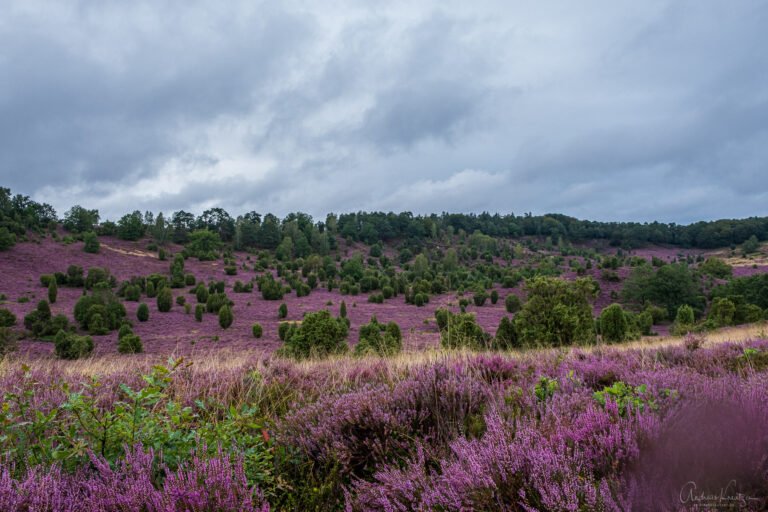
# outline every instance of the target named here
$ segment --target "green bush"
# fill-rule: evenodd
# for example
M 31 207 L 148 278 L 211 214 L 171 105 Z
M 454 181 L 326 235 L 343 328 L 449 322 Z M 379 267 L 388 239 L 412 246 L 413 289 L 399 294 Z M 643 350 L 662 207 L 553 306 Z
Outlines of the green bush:
M 261 324 L 259 323 L 254 323 L 252 326 L 252 335 L 257 339 L 262 337 L 263 333 L 263 329 Z
M 219 324 L 222 329 L 227 329 L 232 325 L 234 318 L 233 313 L 231 308 L 227 303 L 219 308 L 218 314 Z
M 341 318 L 346 318 L 347 316 L 347 307 L 345 301 L 342 301 L 340 305 L 339 316 Z
M 499 296 L 498 291 L 494 289 L 494 290 L 491 291 L 490 298 L 492 304 L 494 305 L 498 302 Z
M 284 319 L 287 317 L 288 311 L 287 306 L 284 302 L 279 306 L 278 313 L 278 319 Z
M 476 307 L 482 307 L 485 303 L 488 298 L 488 295 L 484 288 L 477 288 L 473 294 L 473 301 Z
M 173 298 L 171 290 L 167 287 L 163 287 L 157 294 L 157 307 L 158 311 L 163 312 L 168 312 L 172 309 Z
M 201 283 L 198 287 L 196 291 L 196 298 L 198 303 L 207 303 L 209 296 L 209 292 L 207 288 Z
M 100 249 L 100 243 L 96 234 L 91 231 L 83 234 L 84 248 L 83 247 L 84 252 L 89 253 L 98 253 Z
M 386 324 L 380 324 L 374 315 L 369 323 L 361 326 L 359 334 L 359 341 L 355 347 L 354 351 L 355 355 L 369 355 L 390 356 L 400 352 L 402 349 L 402 336 L 399 326 L 393 322 Z
M 504 316 L 501 319 L 494 338 L 493 341 L 493 349 L 506 350 L 515 348 L 519 348 L 520 344 L 514 324 L 509 317 Z
M 55 280 L 51 280 L 51 281 L 48 287 L 48 299 L 50 303 L 55 303 L 57 299 L 58 292 L 58 288 L 57 284 Z
M 344 353 L 349 349 L 346 340 L 348 329 L 346 322 L 341 319 L 333 318 L 327 310 L 317 312 L 307 313 L 301 323 L 287 332 L 284 345 L 279 351 L 280 355 L 301 359 L 312 357 L 324 357 L 330 355 Z
M 0 359 L 11 352 L 15 351 L 17 348 L 17 343 L 18 335 L 12 330 L 8 327 L 0 326 Z
M 94 346 L 93 339 L 89 336 L 82 336 L 61 330 L 56 335 L 54 341 L 55 354 L 58 358 L 69 360 L 73 360 L 85 357 L 92 353 Z
M 674 323 L 672 330 L 672 333 L 676 335 L 682 335 L 688 333 L 693 329 L 695 321 L 695 315 L 692 307 L 686 304 L 684 304 L 678 308 Z
M 610 343 L 626 341 L 629 331 L 629 324 L 627 316 L 622 308 L 619 304 L 613 304 L 603 309 L 600 315 L 600 331 L 603 340 Z
M 715 325 L 713 326 L 721 327 L 733 325 L 736 311 L 736 306 L 730 299 L 722 297 L 718 297 L 713 300 L 710 310 L 708 319 Z
M 446 328 L 440 332 L 441 344 L 444 348 L 461 348 L 466 347 L 474 350 L 478 350 L 488 348 L 491 338 L 479 325 L 474 314 L 468 313 L 463 313 L 455 314 L 447 312 Z
M 197 304 L 195 307 L 194 317 L 197 322 L 202 322 L 204 313 L 205 313 L 205 306 L 202 304 Z
M 528 298 L 515 318 L 515 326 L 523 346 L 558 346 L 591 343 L 595 341 L 595 330 L 590 301 L 596 296 L 596 284 L 592 278 L 580 278 L 574 281 L 568 281 L 554 277 L 539 276 L 526 281 L 526 287 Z
M 143 345 L 140 337 L 132 333 L 119 337 L 118 346 L 118 352 L 124 354 L 139 353 L 143 352 Z
M 149 317 L 149 308 L 146 303 L 140 303 L 137 309 L 137 318 L 140 322 L 144 322 L 148 321 Z
M 14 326 L 17 322 L 17 317 L 9 310 L 5 308 L 0 308 L 0 327 L 9 327 Z
M 505 298 L 505 308 L 508 313 L 515 313 L 520 310 L 521 306 L 521 301 L 519 297 L 512 293 L 509 293 Z
M 12 233 L 5 227 L 0 227 L 0 251 L 8 250 L 15 245 L 16 241 L 16 234 Z

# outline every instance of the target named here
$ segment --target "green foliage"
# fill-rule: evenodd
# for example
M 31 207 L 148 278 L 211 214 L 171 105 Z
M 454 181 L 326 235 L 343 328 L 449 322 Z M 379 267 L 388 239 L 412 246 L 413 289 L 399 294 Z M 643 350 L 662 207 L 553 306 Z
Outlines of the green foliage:
M 713 257 L 705 259 L 707 260 L 698 267 L 700 271 L 705 274 L 716 278 L 725 279 L 732 277 L 732 267 L 719 258 Z
M 721 327 L 733 325 L 736 311 L 736 306 L 730 299 L 722 297 L 717 297 L 712 302 L 708 318 L 716 327 Z
M 55 355 L 62 359 L 73 360 L 82 358 L 90 355 L 94 347 L 93 339 L 89 336 L 82 336 L 61 330 L 56 335 L 54 341 Z
M 231 306 L 232 304 L 228 297 L 225 293 L 217 293 L 219 292 L 210 294 L 206 303 L 206 312 L 211 313 L 218 314 L 219 311 L 224 305 Z
M 58 286 L 55 280 L 56 279 L 50 281 L 50 283 L 48 287 L 48 300 L 51 304 L 56 303 L 57 298 L 58 294 Z
M 252 326 L 252 335 L 257 339 L 262 337 L 263 333 L 263 329 L 261 324 L 259 323 L 254 323 Z
M 17 317 L 9 310 L 5 308 L 0 308 L 0 327 L 10 327 L 14 326 L 17 322 Z
M 219 233 L 205 229 L 200 229 L 189 234 L 189 242 L 186 247 L 189 254 L 197 258 L 201 261 L 212 261 L 217 259 L 217 254 L 221 246 L 221 239 Z
M 753 234 L 743 243 L 741 248 L 742 250 L 742 254 L 745 256 L 752 254 L 758 251 L 760 247 L 759 239 Z
M 157 295 L 157 308 L 159 312 L 168 312 L 172 309 L 173 298 L 171 290 L 167 287 L 162 287 L 159 291 Z
M 340 305 L 339 316 L 341 318 L 346 318 L 347 316 L 347 307 L 345 301 L 342 301 Z
M 488 296 L 487 292 L 481 287 L 477 287 L 473 294 L 473 301 L 476 307 L 480 307 L 484 305 L 486 300 L 487 300 Z
M 704 298 L 700 290 L 700 283 L 694 274 L 687 265 L 681 263 L 664 265 L 654 272 L 654 268 L 646 265 L 634 268 L 628 279 L 625 281 L 622 296 L 623 300 L 631 304 L 642 306 L 649 303 L 666 308 L 669 318 L 673 317 L 681 305 L 686 304 L 700 311 L 704 306 Z
M 290 336 L 286 335 L 285 344 L 279 351 L 280 355 L 301 359 L 312 357 L 325 357 L 329 355 L 345 353 L 349 348 L 345 340 L 349 331 L 346 322 L 341 319 L 333 318 L 327 310 L 311 313 L 307 313 L 301 323 L 296 328 L 291 330 Z
M 279 306 L 278 311 L 278 319 L 284 319 L 287 317 L 288 311 L 287 304 L 283 303 Z
M 196 299 L 198 303 L 206 303 L 209 296 L 209 292 L 207 288 L 201 283 L 197 286 L 196 295 Z
M 495 289 L 491 291 L 490 296 L 491 303 L 494 305 L 498 302 L 499 295 L 497 289 L 496 291 Z
M 676 314 L 672 330 L 673 334 L 680 335 L 684 334 L 692 330 L 695 322 L 695 316 L 693 308 L 685 304 L 680 306 Z
M 10 232 L 5 226 L 0 227 L 0 251 L 4 251 L 10 249 L 15 245 L 16 241 L 16 235 Z
M 140 211 L 137 210 L 129 214 L 124 215 L 117 223 L 117 236 L 124 240 L 136 241 L 137 240 L 144 236 L 145 230 L 144 218 Z
M 474 314 L 468 313 L 464 313 L 454 314 L 447 311 L 446 327 L 442 329 L 440 334 L 442 347 L 451 349 L 458 348 L 469 348 L 475 350 L 488 349 L 491 338 L 479 325 Z
M 652 397 L 648 396 L 646 385 L 632 387 L 621 381 L 617 381 L 613 385 L 605 387 L 600 391 L 594 392 L 593 397 L 601 406 L 605 407 L 608 401 L 615 403 L 620 416 L 625 417 L 632 411 L 641 412 L 647 408 L 654 410 L 657 408 L 656 402 Z
M 506 350 L 520 347 L 518 336 L 514 324 L 509 317 L 504 316 L 501 319 L 494 338 L 493 341 L 493 349 Z
M 378 322 L 374 315 L 369 323 L 361 326 L 359 333 L 359 341 L 354 350 L 355 355 L 367 355 L 390 356 L 399 353 L 402 349 L 402 336 L 399 326 L 394 322 L 390 322 L 386 325 Z
M 130 354 L 139 353 L 143 352 L 143 345 L 141 341 L 140 337 L 131 332 L 129 332 L 119 337 L 118 344 L 118 352 L 124 354 Z
M 197 304 L 195 307 L 194 316 L 196 321 L 198 322 L 202 322 L 204 313 L 205 313 L 205 306 L 202 304 Z
M 233 323 L 234 317 L 232 310 L 230 306 L 225 304 L 219 309 L 218 314 L 219 325 L 220 325 L 222 329 L 226 329 L 230 327 Z
M 283 298 L 284 292 L 283 286 L 273 278 L 271 274 L 268 274 L 260 280 L 259 285 L 262 295 L 265 300 L 280 300 Z
M 541 376 L 534 387 L 534 395 L 539 402 L 545 402 L 551 398 L 552 398 L 559 388 L 559 382 L 554 378 L 550 378 L 546 376 Z
M 600 332 L 604 341 L 612 343 L 625 341 L 628 337 L 630 326 L 626 314 L 620 305 L 616 304 L 612 304 L 601 311 L 599 319 L 600 325 Z
M 512 293 L 509 293 L 505 298 L 505 308 L 508 313 L 515 313 L 521 309 L 522 303 L 519 297 Z
M 561 346 L 575 344 L 586 344 L 594 342 L 595 338 L 594 324 L 590 302 L 595 296 L 595 282 L 590 278 L 581 278 L 571 282 L 559 278 L 539 276 L 526 281 L 528 299 L 515 318 L 516 328 L 523 346 Z
M 145 303 L 140 303 L 137 309 L 137 318 L 140 322 L 144 322 L 148 321 L 149 317 L 149 306 Z
M 136 285 L 129 285 L 124 289 L 124 294 L 125 300 L 135 302 L 139 301 L 141 297 L 141 290 L 140 286 Z
M 93 231 L 96 225 L 98 224 L 100 216 L 98 210 L 88 210 L 78 205 L 75 205 L 66 212 L 62 223 L 63 227 L 68 231 L 75 233 L 81 233 Z
M 89 253 L 98 253 L 100 250 L 100 243 L 97 236 L 92 230 L 83 234 L 84 247 L 83 248 L 84 252 Z
M 170 284 L 171 288 L 183 288 L 186 284 L 184 272 L 184 266 L 185 262 L 182 254 L 176 254 L 170 267 L 171 279 Z
M 17 350 L 17 344 L 18 336 L 13 330 L 8 327 L 0 325 L 0 361 L 6 355 L 13 351 Z

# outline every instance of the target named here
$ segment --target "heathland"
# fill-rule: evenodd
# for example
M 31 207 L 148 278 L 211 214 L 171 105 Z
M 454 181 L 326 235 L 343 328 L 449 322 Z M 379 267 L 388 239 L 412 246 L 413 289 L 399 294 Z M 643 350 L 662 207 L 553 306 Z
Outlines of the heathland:
M 0 188 L 0 452 L 0 510 L 528 510 L 671 510 L 722 505 L 725 498 L 747 509 L 761 509 L 768 497 L 768 346 L 762 329 L 768 305 L 767 219 L 725 220 L 688 225 L 590 222 L 564 216 L 359 213 L 331 215 L 318 222 L 301 212 L 281 218 L 251 212 L 234 218 L 218 207 L 199 215 L 130 212 L 113 223 L 78 205 L 59 218 L 52 208 Z

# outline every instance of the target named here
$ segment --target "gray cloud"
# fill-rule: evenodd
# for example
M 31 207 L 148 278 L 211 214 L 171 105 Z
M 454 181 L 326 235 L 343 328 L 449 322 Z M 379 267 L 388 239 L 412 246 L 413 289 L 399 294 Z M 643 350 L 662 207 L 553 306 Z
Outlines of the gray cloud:
M 0 18 L 0 173 L 2 185 L 54 204 L 61 212 L 76 203 L 99 208 L 103 216 L 114 218 L 134 209 L 199 211 L 218 204 L 236 214 L 252 209 L 282 214 L 300 209 L 321 218 L 328 211 L 387 209 L 424 213 L 444 211 L 557 212 L 597 219 L 691 221 L 703 218 L 768 215 L 768 57 L 765 53 L 768 6 L 756 0 L 708 6 L 694 1 L 551 3 L 524 6 L 505 2 L 439 2 L 368 4 L 339 0 L 322 6 L 302 1 L 218 4 L 210 1 L 114 2 L 17 0 L 9 2 Z

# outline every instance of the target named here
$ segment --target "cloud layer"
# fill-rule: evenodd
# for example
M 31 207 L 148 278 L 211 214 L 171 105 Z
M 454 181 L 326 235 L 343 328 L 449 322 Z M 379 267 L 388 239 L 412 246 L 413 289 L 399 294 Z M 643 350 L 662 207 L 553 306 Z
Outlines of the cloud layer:
M 768 214 L 768 24 L 768 5 L 760 1 L 736 1 L 719 4 L 671 0 L 520 3 L 506 2 L 355 2 L 280 2 L 146 1 L 10 1 L 4 5 L 0 25 L 0 183 L 63 210 L 76 203 L 101 210 L 103 217 L 114 218 L 134 209 L 197 212 L 218 204 L 234 214 L 252 210 L 281 214 L 301 210 L 319 217 L 328 212 L 380 209 L 421 213 L 446 211 L 557 212 L 594 219 L 688 221 Z

